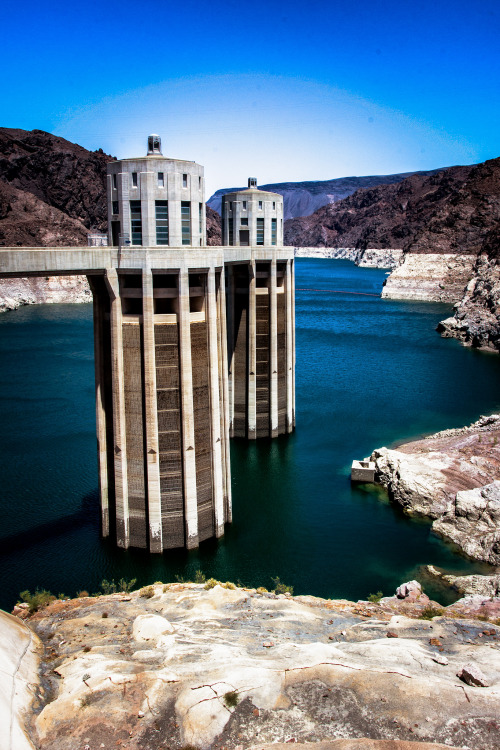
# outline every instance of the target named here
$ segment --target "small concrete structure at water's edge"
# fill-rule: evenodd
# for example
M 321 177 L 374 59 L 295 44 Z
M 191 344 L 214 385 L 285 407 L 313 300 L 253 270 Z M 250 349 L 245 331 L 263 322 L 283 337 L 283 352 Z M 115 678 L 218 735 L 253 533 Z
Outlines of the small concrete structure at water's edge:
M 375 482 L 375 463 L 366 459 L 361 461 L 355 460 L 352 462 L 351 473 L 351 482 Z

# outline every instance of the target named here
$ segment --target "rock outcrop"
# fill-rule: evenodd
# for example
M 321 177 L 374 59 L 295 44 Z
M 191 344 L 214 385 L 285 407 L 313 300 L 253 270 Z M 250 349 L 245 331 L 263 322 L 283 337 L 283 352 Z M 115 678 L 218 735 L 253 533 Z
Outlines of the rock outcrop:
M 472 278 L 465 288 L 465 293 L 456 305 L 456 311 L 453 317 L 447 318 L 439 323 L 437 329 L 443 337 L 452 337 L 457 338 L 465 345 L 489 350 L 500 351 L 500 261 L 496 258 L 492 258 L 482 255 L 477 260 L 475 264 Z
M 2 676 L 0 682 L 0 730 L 1 746 L 6 750 L 35 750 L 30 735 L 29 727 L 31 723 L 30 717 L 33 707 L 34 694 L 39 684 L 39 675 L 40 657 L 43 651 L 42 644 L 34 632 L 18 619 L 0 610 L 0 671 Z
M 364 250 L 353 248 L 298 247 L 294 248 L 296 257 L 341 259 L 351 261 L 362 267 L 385 268 L 395 268 L 403 261 L 403 251 L 399 249 L 383 248 L 368 248 Z
M 481 419 L 469 427 L 444 431 L 421 440 L 399 446 L 397 450 L 383 448 L 375 450 L 370 458 L 376 464 L 376 480 L 388 490 L 390 498 L 396 502 L 409 514 L 423 515 L 433 520 L 432 530 L 453 542 L 469 557 L 500 566 L 500 482 L 496 480 L 500 475 L 500 414 Z
M 39 705 L 28 728 L 37 749 L 63 750 L 120 746 L 136 750 L 183 747 L 218 748 L 264 747 L 264 743 L 344 741 L 339 747 L 378 750 L 412 750 L 412 742 L 496 750 L 499 727 L 497 706 L 500 695 L 500 626 L 484 620 L 458 620 L 448 615 L 448 609 L 430 611 L 430 619 L 413 619 L 428 612 L 428 606 L 408 597 L 391 604 L 326 600 L 308 596 L 294 597 L 220 585 L 207 589 L 201 584 L 156 584 L 138 592 L 54 602 L 26 621 L 46 646 L 39 678 Z M 468 685 L 456 675 L 465 671 L 482 675 L 488 686 Z
M 482 597 L 500 597 L 500 572 L 490 575 L 480 575 L 456 576 L 448 574 L 430 565 L 425 567 L 429 575 L 436 579 L 441 580 L 463 595 L 478 595 Z
M 473 276 L 476 257 L 472 255 L 454 254 L 416 254 L 406 253 L 402 263 L 390 274 L 385 283 L 382 292 L 382 298 L 433 301 L 455 304 L 462 299 L 464 289 Z
M 12 310 L 24 305 L 44 303 L 87 303 L 92 302 L 92 294 L 86 276 L 73 276 L 41 277 L 6 279 L 0 279 L 0 312 Z

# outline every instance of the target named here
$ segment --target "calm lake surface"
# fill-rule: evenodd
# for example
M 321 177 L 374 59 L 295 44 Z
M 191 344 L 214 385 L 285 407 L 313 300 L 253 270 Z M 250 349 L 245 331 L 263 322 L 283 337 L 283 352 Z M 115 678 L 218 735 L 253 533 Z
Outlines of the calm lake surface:
M 122 551 L 99 537 L 94 397 L 92 309 L 90 305 L 46 305 L 26 307 L 0 316 L 0 368 L 2 428 L 0 435 L 0 511 L 0 606 L 10 610 L 21 590 L 42 587 L 72 595 L 79 590 L 98 591 L 102 579 L 137 578 L 139 584 L 193 577 L 197 569 L 214 578 L 270 587 L 272 575 L 293 586 L 296 593 L 360 599 L 378 590 L 391 595 L 397 585 L 419 574 L 419 565 L 431 563 L 453 572 L 482 572 L 485 568 L 465 560 L 431 533 L 428 523 L 408 519 L 387 501 L 382 491 L 351 488 L 349 477 L 351 460 L 369 455 L 372 450 L 443 429 L 468 424 L 484 414 L 500 410 L 500 357 L 466 349 L 453 340 L 441 339 L 434 329 L 438 321 L 452 313 L 449 305 L 382 300 L 378 297 L 333 293 L 327 290 L 379 294 L 386 272 L 379 269 L 361 269 L 346 261 L 298 259 L 296 269 L 297 391 L 297 428 L 294 435 L 255 443 L 232 441 L 232 464 L 234 521 L 222 540 L 206 542 L 197 551 L 175 551 L 156 557 L 137 550 Z M 445 604 L 447 594 L 427 586 L 426 590 Z

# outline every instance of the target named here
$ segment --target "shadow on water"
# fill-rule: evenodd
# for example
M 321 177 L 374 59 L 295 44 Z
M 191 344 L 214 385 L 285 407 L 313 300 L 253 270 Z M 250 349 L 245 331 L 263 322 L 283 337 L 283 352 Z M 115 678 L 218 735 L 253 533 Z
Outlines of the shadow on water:
M 0 557 L 15 553 L 22 549 L 27 551 L 31 547 L 51 541 L 56 542 L 57 538 L 78 530 L 85 526 L 90 526 L 98 535 L 100 528 L 100 514 L 98 489 L 96 489 L 82 498 L 81 507 L 75 512 L 50 522 L 44 523 L 23 531 L 1 538 L 0 551 Z

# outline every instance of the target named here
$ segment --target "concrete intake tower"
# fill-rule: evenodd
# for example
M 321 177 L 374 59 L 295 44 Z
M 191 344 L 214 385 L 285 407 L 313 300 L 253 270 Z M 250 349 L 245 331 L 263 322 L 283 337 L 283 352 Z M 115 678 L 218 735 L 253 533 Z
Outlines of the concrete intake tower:
M 203 167 L 193 162 L 163 157 L 159 136 L 149 136 L 147 156 L 109 162 L 107 180 L 109 246 L 76 248 L 3 248 L 0 252 L 0 277 L 86 273 L 93 293 L 97 438 L 102 535 L 115 537 L 119 548 L 138 547 L 157 553 L 176 547 L 193 548 L 210 537 L 220 537 L 232 515 L 229 438 L 271 438 L 293 431 L 295 424 L 295 386 L 294 267 L 293 248 L 283 248 L 283 196 L 259 190 L 253 177 L 248 188 L 223 196 L 223 247 L 207 247 Z

